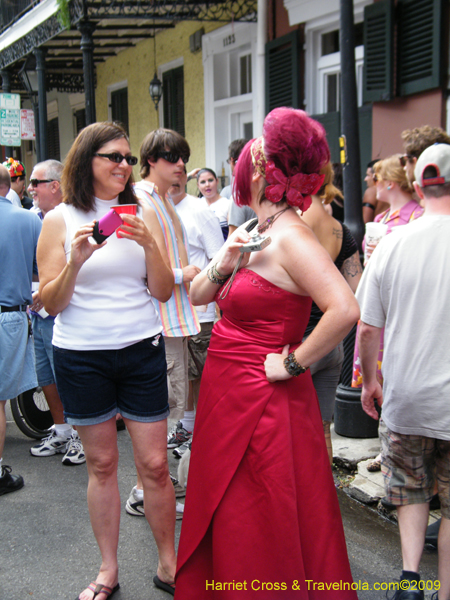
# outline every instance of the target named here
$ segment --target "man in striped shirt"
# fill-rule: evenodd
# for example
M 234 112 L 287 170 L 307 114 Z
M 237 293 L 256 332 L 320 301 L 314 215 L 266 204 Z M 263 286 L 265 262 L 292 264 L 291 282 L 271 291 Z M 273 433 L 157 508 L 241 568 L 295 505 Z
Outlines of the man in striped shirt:
M 175 285 L 171 298 L 165 303 L 155 302 L 161 318 L 166 351 L 168 374 L 170 417 L 175 423 L 175 430 L 179 429 L 178 424 L 183 417 L 188 396 L 188 337 L 196 334 L 201 330 L 197 314 L 191 303 L 189 296 L 189 284 L 200 271 L 198 267 L 189 264 L 189 249 L 186 232 L 167 194 L 169 187 L 179 182 L 185 172 L 185 167 L 190 155 L 190 149 L 186 140 L 177 132 L 163 128 L 150 132 L 143 141 L 140 150 L 140 173 L 142 180 L 135 185 L 135 193 L 141 201 L 146 203 L 155 210 L 163 232 L 171 266 L 175 277 Z M 134 489 L 135 503 L 130 495 L 126 508 L 127 512 L 136 516 L 143 514 L 143 503 Z

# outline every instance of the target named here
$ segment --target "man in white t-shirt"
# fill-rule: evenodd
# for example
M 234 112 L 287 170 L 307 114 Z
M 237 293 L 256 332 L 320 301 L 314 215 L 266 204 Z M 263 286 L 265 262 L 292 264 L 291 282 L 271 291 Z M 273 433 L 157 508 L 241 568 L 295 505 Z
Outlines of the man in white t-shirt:
M 361 322 L 359 344 L 363 380 L 362 399 L 363 409 L 374 418 L 378 418 L 374 403 L 383 404 L 383 418 L 388 432 L 380 434 L 383 451 L 382 466 L 388 501 L 397 506 L 403 563 L 400 587 L 394 596 L 394 600 L 422 600 L 424 595 L 418 571 L 425 540 L 430 501 L 437 480 L 442 516 L 438 542 L 440 590 L 433 595 L 433 600 L 450 600 L 450 402 L 450 304 L 450 273 L 447 265 L 450 248 L 450 145 L 436 143 L 421 154 L 415 166 L 415 190 L 424 201 L 425 212 L 422 218 L 396 230 L 381 241 L 371 257 L 356 294 L 361 307 Z M 381 331 L 385 326 L 383 366 L 383 390 L 375 378 Z
M 187 179 L 186 171 L 181 180 L 173 185 L 169 190 L 170 197 L 173 202 L 186 230 L 190 249 L 190 263 L 203 270 L 220 249 L 224 242 L 222 231 L 218 217 L 210 210 L 201 205 L 196 197 L 187 194 L 185 190 Z M 215 303 L 213 302 L 207 305 L 195 307 L 201 328 L 199 333 L 190 337 L 189 342 L 189 394 L 187 406 L 184 416 L 181 420 L 183 428 L 192 433 L 194 427 L 195 413 L 200 385 L 201 376 L 206 357 L 215 317 Z M 190 440 L 188 440 L 173 451 L 176 456 L 181 457 L 188 447 Z

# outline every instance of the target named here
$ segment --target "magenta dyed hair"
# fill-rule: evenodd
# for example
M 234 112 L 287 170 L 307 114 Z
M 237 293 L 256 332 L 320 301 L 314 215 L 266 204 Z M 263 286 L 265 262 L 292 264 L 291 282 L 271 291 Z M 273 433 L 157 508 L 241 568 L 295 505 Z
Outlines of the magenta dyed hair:
M 275 109 L 266 116 L 263 127 L 264 149 L 266 160 L 274 162 L 275 166 L 281 170 L 285 176 L 290 177 L 298 173 L 310 174 L 319 173 L 321 168 L 331 159 L 325 131 L 321 124 L 309 117 L 305 111 L 284 107 Z M 251 153 L 251 146 L 254 140 L 250 140 L 243 149 L 237 163 L 234 174 L 233 197 L 238 205 L 249 205 L 251 201 L 251 180 L 254 169 Z

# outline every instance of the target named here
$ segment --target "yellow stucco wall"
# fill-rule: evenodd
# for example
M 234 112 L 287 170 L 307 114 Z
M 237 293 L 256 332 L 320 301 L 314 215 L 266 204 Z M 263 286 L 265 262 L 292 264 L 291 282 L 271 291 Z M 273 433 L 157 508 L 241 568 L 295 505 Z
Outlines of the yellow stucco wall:
M 155 72 L 153 39 L 148 39 L 97 66 L 96 108 L 98 121 L 108 119 L 108 100 L 107 87 L 127 79 L 128 90 L 129 129 L 132 153 L 139 157 L 139 147 L 146 134 L 159 126 L 158 116 L 148 91 L 149 84 Z M 178 23 L 175 28 L 159 32 L 156 36 L 156 57 L 158 67 L 183 56 L 184 64 L 185 125 L 186 138 L 191 148 L 191 159 L 187 166 L 188 170 L 205 165 L 205 140 L 204 95 L 202 51 L 191 53 L 189 46 L 189 36 L 203 26 L 206 34 L 225 24 L 221 23 L 189 22 Z M 134 169 L 135 178 L 139 181 L 139 164 Z M 189 192 L 194 193 L 195 185 L 192 181 L 189 185 Z

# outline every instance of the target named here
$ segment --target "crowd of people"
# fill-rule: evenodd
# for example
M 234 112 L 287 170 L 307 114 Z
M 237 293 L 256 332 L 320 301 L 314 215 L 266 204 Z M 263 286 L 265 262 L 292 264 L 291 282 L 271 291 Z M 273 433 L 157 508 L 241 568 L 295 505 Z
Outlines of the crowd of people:
M 121 505 L 118 487 L 118 417 L 125 424 L 133 445 L 137 479 L 124 508 L 129 515 L 147 518 L 159 552 L 153 584 L 181 600 L 241 597 L 235 588 L 224 589 L 222 582 L 252 580 L 280 582 L 269 597 L 288 597 L 293 581 L 301 582 L 294 595 L 301 600 L 356 599 L 330 462 L 333 458 L 330 431 L 343 357 L 342 341 L 359 319 L 353 385 L 362 388 L 362 408 L 377 420 L 376 402 L 382 409 L 382 452 L 372 465 L 385 475 L 387 501 L 397 507 L 403 560 L 402 582 L 410 582 L 395 593 L 395 600 L 423 600 L 419 572 L 430 499 L 438 492 L 442 515 L 439 537 L 439 589 L 435 600 L 450 600 L 449 417 L 444 393 L 449 387 L 445 333 L 447 326 L 445 259 L 450 223 L 450 138 L 440 128 L 423 127 L 403 132 L 405 152 L 373 161 L 367 166 L 366 187 L 361 209 L 365 222 L 384 224 L 384 236 L 376 246 L 367 240 L 364 274 L 356 241 L 342 220 L 346 201 L 336 184 L 324 128 L 300 109 L 277 108 L 266 116 L 261 138 L 233 141 L 228 150 L 234 185 L 219 192 L 219 179 L 210 167 L 186 172 L 191 150 L 187 141 L 175 131 L 160 128 L 145 136 L 138 158 L 132 155 L 126 130 L 114 122 L 93 123 L 79 133 L 63 164 L 52 159 L 34 165 L 26 197 L 26 166 L 11 157 L 0 167 L 0 371 L 0 495 L 23 488 L 23 478 L 2 462 L 6 433 L 5 401 L 39 385 L 44 392 L 54 423 L 49 435 L 29 450 L 35 458 L 61 453 L 63 465 L 86 464 L 89 478 L 87 497 L 91 524 L 102 558 L 97 578 L 80 593 L 77 600 L 108 600 L 119 588 L 118 542 Z M 189 460 L 186 490 L 168 470 L 168 449 Z M 311 590 L 303 582 L 342 583 L 338 591 Z M 175 552 L 175 519 L 183 518 L 179 550 Z M 186 193 L 187 180 L 196 178 L 199 198 Z M 267 598 L 260 590 L 245 590 L 245 597 Z M 132 169 L 139 160 L 141 180 L 135 184 Z M 309 516 L 318 511 L 321 515 L 320 528 Z M 259 244 L 260 251 L 249 251 L 247 244 Z

